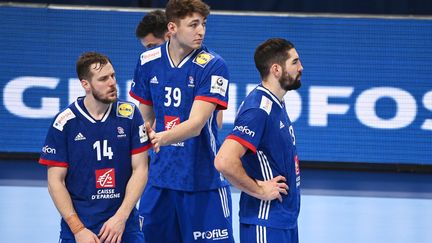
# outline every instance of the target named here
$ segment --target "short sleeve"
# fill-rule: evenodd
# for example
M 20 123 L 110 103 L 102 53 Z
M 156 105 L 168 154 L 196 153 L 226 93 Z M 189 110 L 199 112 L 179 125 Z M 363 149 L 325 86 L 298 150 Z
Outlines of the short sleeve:
M 249 109 L 244 112 L 239 114 L 235 121 L 233 129 L 227 137 L 227 139 L 231 139 L 235 140 L 250 150 L 255 153 L 258 146 L 265 131 L 266 123 L 268 118 L 268 114 L 262 109 L 255 108 L 253 109 Z
M 204 73 L 203 78 L 200 83 L 196 95 L 195 100 L 202 100 L 217 104 L 216 109 L 223 110 L 227 108 L 228 102 L 229 76 L 228 70 L 227 66 L 225 62 L 221 57 L 215 60 L 216 64 L 207 66 L 205 67 L 210 69 Z
M 135 108 L 134 115 L 132 121 L 132 127 L 131 132 L 132 136 L 132 149 L 131 154 L 137 154 L 148 150 L 151 146 L 145 127 L 141 114 L 138 108 L 135 105 L 134 110 Z
M 42 147 L 40 156 L 39 163 L 43 165 L 50 166 L 68 167 L 67 147 L 67 143 L 66 130 L 62 126 L 60 131 L 59 126 L 55 126 L 56 121 L 54 121 L 49 128 L 43 147 Z
M 138 61 L 135 69 L 133 83 L 132 81 L 130 92 L 129 91 L 130 96 L 137 100 L 141 103 L 148 105 L 152 105 L 153 103 L 151 96 L 151 93 L 149 88 L 149 84 L 146 79 L 145 70 L 144 72 L 145 66 L 141 64 L 141 59 L 138 60 Z

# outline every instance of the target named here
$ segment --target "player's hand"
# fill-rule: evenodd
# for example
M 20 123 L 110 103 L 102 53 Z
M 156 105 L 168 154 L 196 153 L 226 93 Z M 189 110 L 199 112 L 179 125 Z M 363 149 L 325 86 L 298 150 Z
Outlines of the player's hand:
M 101 243 L 101 241 L 99 239 L 93 232 L 86 228 L 85 228 L 74 235 L 76 243 Z
M 280 175 L 272 179 L 267 181 L 263 181 L 257 180 L 258 185 L 262 188 L 261 192 L 259 196 L 260 199 L 265 200 L 271 200 L 278 199 L 281 203 L 282 201 L 282 197 L 281 193 L 287 195 L 288 193 L 288 185 L 284 182 L 286 182 L 286 178 Z
M 101 242 L 108 243 L 120 243 L 122 238 L 123 233 L 125 228 L 126 220 L 120 218 L 115 215 L 114 216 L 107 220 L 102 227 L 98 235 L 101 241 Z
M 161 138 L 160 133 L 156 133 L 152 127 L 151 127 L 149 122 L 146 122 L 145 126 L 146 126 L 147 133 L 152 144 L 153 148 L 156 153 L 158 153 L 160 149 L 160 146 L 162 146 L 161 142 Z

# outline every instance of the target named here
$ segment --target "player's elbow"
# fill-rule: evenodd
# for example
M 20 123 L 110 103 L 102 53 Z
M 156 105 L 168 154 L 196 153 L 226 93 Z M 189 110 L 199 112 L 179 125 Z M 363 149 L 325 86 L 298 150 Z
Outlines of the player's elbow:
M 214 163 L 216 169 L 220 172 L 225 175 L 225 174 L 229 173 L 229 165 L 228 158 L 222 154 L 220 153 L 219 152 L 216 156 Z

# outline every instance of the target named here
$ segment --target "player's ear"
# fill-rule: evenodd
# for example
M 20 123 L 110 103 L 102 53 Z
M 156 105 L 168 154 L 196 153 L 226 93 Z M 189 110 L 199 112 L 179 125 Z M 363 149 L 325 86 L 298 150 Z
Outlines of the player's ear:
M 282 73 L 282 67 L 278 64 L 275 63 L 271 65 L 270 69 L 270 73 L 277 78 L 280 78 Z
M 171 36 L 171 34 L 176 32 L 177 28 L 177 27 L 176 23 L 172 22 L 168 22 L 167 27 L 169 33 Z
M 91 89 L 90 86 L 90 82 L 86 79 L 82 79 L 80 80 L 82 87 L 83 87 L 85 91 L 89 91 Z

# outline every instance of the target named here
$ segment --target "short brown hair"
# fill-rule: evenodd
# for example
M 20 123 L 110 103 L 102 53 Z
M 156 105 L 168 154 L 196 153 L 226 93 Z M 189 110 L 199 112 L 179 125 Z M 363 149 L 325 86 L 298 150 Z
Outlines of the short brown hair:
M 270 72 L 270 67 L 275 63 L 283 66 L 286 60 L 290 57 L 288 53 L 294 46 L 290 41 L 280 38 L 271 38 L 264 42 L 259 45 L 255 50 L 254 59 L 256 67 L 259 72 L 262 79 L 268 76 Z
M 194 13 L 197 13 L 201 15 L 205 18 L 209 15 L 210 11 L 210 7 L 205 3 L 200 0 L 171 0 L 167 3 L 165 12 L 167 19 L 168 22 L 173 22 L 178 23 L 179 20 L 191 15 Z
M 91 79 L 92 76 L 90 70 L 90 66 L 95 63 L 99 63 L 101 65 L 96 69 L 100 69 L 108 63 L 112 64 L 111 60 L 106 56 L 106 55 L 95 52 L 86 52 L 82 54 L 81 55 L 77 61 L 76 65 L 76 69 L 79 80 L 87 79 L 87 80 Z

